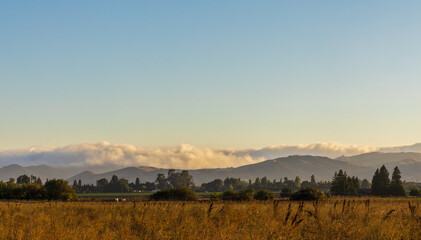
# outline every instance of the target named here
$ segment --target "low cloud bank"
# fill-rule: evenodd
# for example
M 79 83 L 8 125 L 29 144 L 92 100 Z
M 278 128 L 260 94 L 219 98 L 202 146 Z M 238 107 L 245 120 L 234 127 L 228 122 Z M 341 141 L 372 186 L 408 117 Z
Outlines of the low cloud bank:
M 325 156 L 333 158 L 344 155 L 349 156 L 379 150 L 377 147 L 350 145 L 331 143 L 320 143 L 304 145 L 290 146 L 285 145 L 269 147 L 257 149 L 239 149 L 235 150 L 201 148 L 188 144 L 183 144 L 179 146 L 171 148 L 144 148 L 140 146 L 128 144 L 111 144 L 107 142 L 100 143 L 86 143 L 71 145 L 60 147 L 42 148 L 34 147 L 26 149 L 14 150 L 6 150 L 0 151 L 0 167 L 12 164 L 19 164 L 24 166 L 45 164 L 60 167 L 85 167 L 106 166 L 106 165 L 123 167 L 126 166 L 151 166 L 161 168 L 195 169 L 202 168 L 214 168 L 235 167 L 247 164 L 255 163 L 270 159 L 292 155 L 310 155 Z

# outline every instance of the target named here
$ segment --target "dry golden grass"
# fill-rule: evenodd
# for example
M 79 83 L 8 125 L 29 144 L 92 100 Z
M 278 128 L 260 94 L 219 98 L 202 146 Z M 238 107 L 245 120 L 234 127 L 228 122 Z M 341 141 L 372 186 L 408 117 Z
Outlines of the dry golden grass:
M 136 239 L 295 239 L 421 239 L 421 227 L 420 200 L 414 199 L 369 199 L 354 198 L 342 199 L 338 198 L 317 203 L 309 202 L 302 203 L 285 201 L 273 202 L 216 202 L 211 205 L 209 202 L 135 202 L 116 203 L 98 202 L 48 203 L 22 203 L 0 202 L 0 239 Z

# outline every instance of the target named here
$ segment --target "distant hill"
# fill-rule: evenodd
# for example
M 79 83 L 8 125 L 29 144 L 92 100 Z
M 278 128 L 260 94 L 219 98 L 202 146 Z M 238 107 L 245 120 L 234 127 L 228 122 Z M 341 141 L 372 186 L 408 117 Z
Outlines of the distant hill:
M 273 160 L 269 160 L 259 163 L 233 168 L 203 169 L 193 170 L 188 170 L 193 177 L 196 184 L 212 181 L 217 178 L 224 179 L 230 177 L 240 178 L 246 180 L 254 180 L 258 177 L 262 177 L 266 176 L 270 179 L 279 179 L 284 177 L 293 178 L 299 176 L 303 179 L 309 179 L 313 173 L 318 180 L 327 180 L 332 178 L 334 172 L 342 169 L 350 173 L 358 174 L 356 173 L 364 172 L 365 168 L 357 166 L 341 161 L 331 159 L 326 157 L 310 156 L 291 156 L 283 158 L 278 158 Z M 96 180 L 103 178 L 110 179 L 114 175 L 128 179 L 130 181 L 135 181 L 136 177 L 139 177 L 140 181 L 154 181 L 158 173 L 167 173 L 169 169 L 156 169 L 145 171 L 145 167 L 130 167 L 100 174 L 96 174 L 92 172 L 84 172 L 68 179 L 71 181 L 80 179 L 85 183 L 96 183 Z
M 0 168 L 0 180 L 8 181 L 11 177 L 15 179 L 19 176 L 25 174 L 29 176 L 33 175 L 39 177 L 44 181 L 48 178 L 48 179 L 57 178 L 63 178 L 65 179 L 75 174 L 80 169 L 73 169 L 69 168 L 61 169 L 45 165 L 33 166 L 24 167 L 16 164 L 13 164 Z
M 378 152 L 374 152 L 370 153 L 367 153 L 349 157 L 340 157 L 336 159 L 342 161 L 347 162 L 351 164 L 362 166 L 366 166 L 379 167 L 383 164 L 393 164 L 398 165 L 403 164 L 407 164 L 410 162 L 421 162 L 421 153 L 411 152 L 388 153 Z
M 334 159 L 318 156 L 303 156 L 297 155 L 269 160 L 258 163 L 232 168 L 220 168 L 188 170 L 194 176 L 194 181 L 198 186 L 202 183 L 211 181 L 217 178 L 224 179 L 228 177 L 240 178 L 244 180 L 254 180 L 258 177 L 267 177 L 271 180 L 286 177 L 291 179 L 300 176 L 301 180 L 308 180 L 313 173 L 317 181 L 322 180 L 331 180 L 334 172 L 343 169 L 350 175 L 355 175 L 361 178 L 371 179 L 375 169 L 385 164 L 391 174 L 393 167 L 399 166 L 404 180 L 409 180 L 414 181 L 421 180 L 421 153 L 390 153 L 374 152 L 348 157 L 341 157 Z M 61 178 L 68 179 L 71 183 L 75 180 L 81 179 L 83 183 L 91 184 L 95 184 L 98 179 L 105 178 L 110 180 L 113 175 L 126 178 L 130 181 L 134 181 L 138 176 L 141 182 L 150 181 L 155 181 L 157 174 L 160 173 L 167 174 L 168 169 L 156 168 L 147 166 L 118 168 L 117 166 L 107 167 L 103 166 L 95 169 L 71 168 L 60 168 L 44 165 L 24 167 L 14 164 L 0 168 L 0 180 L 7 180 L 11 177 L 16 178 L 22 174 L 33 175 L 40 177 L 44 180 L 47 178 Z
M 87 169 L 83 167 L 54 167 L 46 165 L 30 166 L 25 167 L 17 164 L 12 164 L 0 168 L 0 180 L 7 181 L 11 178 L 17 179 L 18 176 L 26 174 L 27 176 L 33 175 L 41 178 L 43 182 L 47 179 L 59 178 L 63 179 L 67 179 Z M 107 171 L 117 168 L 114 166 L 103 166 L 96 168 L 100 171 Z

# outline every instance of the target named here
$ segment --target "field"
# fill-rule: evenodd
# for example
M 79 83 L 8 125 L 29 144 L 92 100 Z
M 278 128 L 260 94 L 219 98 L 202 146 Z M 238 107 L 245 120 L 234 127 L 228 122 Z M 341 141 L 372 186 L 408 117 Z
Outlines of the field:
M 48 202 L 40 203 L 0 202 L 0 239 L 181 239 L 369 239 L 421 239 L 421 228 L 420 199 L 403 198 L 399 199 L 361 198 L 335 198 L 324 201 L 303 203 L 285 201 L 251 202 L 212 202 L 207 201 L 185 202 Z
M 76 195 L 79 197 L 116 197 L 135 196 L 148 196 L 154 194 L 151 192 L 141 192 L 139 193 L 80 193 Z M 200 195 L 209 195 L 212 193 L 210 192 L 198 192 L 195 194 Z
M 139 193 L 81 193 L 77 194 L 78 198 L 82 201 L 103 201 L 105 200 L 112 201 L 117 198 L 121 199 L 122 198 L 123 198 L 128 201 L 145 201 L 150 199 L 150 196 L 154 193 L 148 192 L 143 192 Z M 196 194 L 201 198 L 209 199 L 211 194 L 212 193 L 206 192 L 208 193 L 202 192 L 197 192 Z

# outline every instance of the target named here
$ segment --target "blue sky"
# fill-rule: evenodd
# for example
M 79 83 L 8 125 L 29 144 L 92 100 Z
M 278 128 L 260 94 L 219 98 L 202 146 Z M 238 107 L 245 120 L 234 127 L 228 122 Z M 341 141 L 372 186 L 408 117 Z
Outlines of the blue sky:
M 203 147 L 222 148 L 261 147 L 271 145 L 322 142 L 334 142 L 383 146 L 420 142 L 421 130 L 421 92 L 421 3 L 416 1 L 264 1 L 154 1 L 0 1 L 0 148 L 19 148 L 33 145 L 50 146 L 87 142 L 131 143 L 151 147 L 171 146 L 188 143 Z

